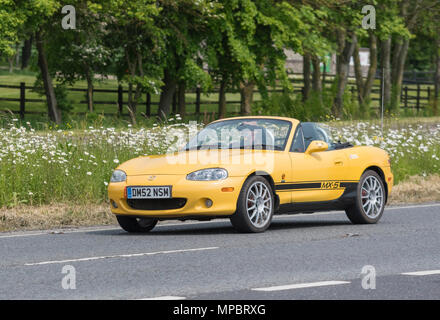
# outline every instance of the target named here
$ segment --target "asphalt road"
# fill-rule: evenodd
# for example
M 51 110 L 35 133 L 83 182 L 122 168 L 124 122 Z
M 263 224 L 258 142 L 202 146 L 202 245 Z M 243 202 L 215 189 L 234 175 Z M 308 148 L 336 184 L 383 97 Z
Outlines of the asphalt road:
M 130 235 L 116 227 L 89 228 L 74 230 L 9 233 L 0 233 L 0 299 L 184 299 L 440 299 L 440 204 L 387 208 L 381 221 L 376 225 L 352 225 L 343 212 L 336 212 L 308 215 L 276 216 L 269 231 L 261 234 L 237 234 L 228 221 L 190 222 L 158 225 L 151 233 L 144 235 Z M 63 284 L 75 285 L 75 289 L 64 289 Z M 362 273 L 364 266 L 370 266 Z

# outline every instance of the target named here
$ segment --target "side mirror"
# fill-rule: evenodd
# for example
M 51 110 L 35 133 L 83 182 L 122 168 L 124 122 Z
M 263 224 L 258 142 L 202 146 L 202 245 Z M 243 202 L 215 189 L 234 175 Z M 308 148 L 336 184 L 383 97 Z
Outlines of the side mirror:
M 312 141 L 305 152 L 305 153 L 310 155 L 311 154 L 317 152 L 325 151 L 328 150 L 328 145 L 326 142 L 318 140 L 313 140 L 315 141 Z

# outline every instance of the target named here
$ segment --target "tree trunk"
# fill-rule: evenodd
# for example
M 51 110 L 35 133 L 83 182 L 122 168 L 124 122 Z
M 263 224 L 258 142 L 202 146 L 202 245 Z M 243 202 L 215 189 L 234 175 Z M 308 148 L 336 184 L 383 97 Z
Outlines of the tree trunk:
M 311 56 L 309 53 L 305 53 L 303 57 L 303 80 L 304 84 L 303 91 L 303 95 L 302 100 L 305 101 L 309 98 L 310 92 L 311 83 L 310 79 L 311 71 L 310 69 L 311 65 Z
M 336 73 L 337 88 L 336 95 L 334 99 L 333 108 L 333 112 L 335 117 L 341 117 L 343 112 L 343 97 L 348 78 L 349 70 L 349 65 L 350 59 L 353 54 L 354 48 L 356 44 L 356 38 L 353 32 L 348 40 L 343 31 L 339 30 L 338 35 L 339 50 L 337 57 Z
M 93 112 L 94 111 L 93 98 L 93 91 L 94 89 L 92 75 L 91 77 L 90 72 L 87 72 L 86 78 L 87 82 L 87 100 L 88 110 L 89 112 Z
M 57 102 L 53 85 L 51 76 L 50 76 L 47 59 L 44 46 L 43 40 L 41 37 L 40 31 L 36 31 L 36 44 L 38 52 L 38 63 L 42 77 L 43 82 L 47 101 L 49 118 L 57 124 L 61 124 L 61 115 L 60 111 L 57 106 Z
M 171 77 L 169 71 L 165 70 L 164 80 L 164 84 L 161 89 L 161 91 L 158 111 L 158 115 L 161 119 L 165 120 L 168 116 L 170 114 L 172 102 L 173 100 L 173 96 L 176 90 L 176 86 L 177 84 L 173 77 Z
M 364 96 L 363 100 L 369 102 L 370 100 L 371 91 L 373 86 L 377 70 L 378 61 L 377 58 L 378 57 L 377 52 L 377 38 L 375 34 L 371 33 L 370 34 L 370 65 L 368 71 L 367 78 L 364 84 L 364 88 L 363 92 Z
M 241 115 L 250 115 L 252 111 L 253 96 L 254 84 L 252 81 L 248 81 L 244 83 L 241 83 L 240 87 L 241 101 Z
M 382 51 L 381 58 L 382 56 L 383 78 L 384 82 L 383 87 L 383 99 L 384 109 L 389 111 L 390 107 L 391 99 L 391 61 L 390 63 L 391 57 L 391 37 L 390 37 L 382 42 Z
M 313 94 L 317 95 L 320 108 L 322 105 L 322 89 L 321 74 L 320 63 L 320 59 L 318 56 L 314 55 L 312 57 L 313 72 L 312 75 L 312 88 Z
M 218 109 L 218 116 L 220 120 L 226 116 L 226 84 L 227 84 L 225 79 L 223 77 L 220 84 L 219 94 Z
M 362 69 L 360 61 L 359 44 L 357 43 L 355 47 L 353 55 L 356 84 L 357 90 L 358 101 L 361 114 L 364 115 L 365 111 L 364 96 L 364 84 L 362 72 Z
M 391 78 L 393 83 L 397 76 L 396 71 L 397 73 L 399 61 L 398 60 L 402 50 L 403 41 L 401 37 L 398 37 L 396 42 L 393 47 L 392 54 L 393 58 L 391 68 Z
M 9 56 L 8 59 L 9 69 L 9 73 L 13 73 L 14 61 L 14 56 Z
M 15 66 L 18 70 L 19 67 L 20 57 L 19 51 L 20 53 L 20 43 L 16 43 L 16 47 L 15 62 Z
M 409 46 L 409 39 L 403 39 L 403 37 L 399 37 L 394 49 L 393 56 L 393 60 L 391 102 L 390 108 L 398 115 L 400 108 L 400 99 L 401 95 L 403 78 L 404 74 L 404 70 L 407 54 Z M 414 8 L 412 8 L 410 14 L 408 14 L 409 12 L 411 0 L 403 0 L 400 4 L 400 15 L 405 18 L 406 22 L 406 26 L 409 31 L 413 33 L 413 28 L 417 20 L 417 15 L 421 12 L 420 8 L 421 1 L 416 1 Z
M 128 110 L 131 121 L 133 125 L 136 125 L 136 121 L 137 105 L 138 102 L 141 94 L 142 93 L 141 86 L 140 84 L 136 85 L 136 89 L 133 88 L 133 85 L 130 81 L 128 89 Z
M 396 39 L 393 50 L 393 56 L 391 74 L 391 78 L 393 85 L 396 83 L 396 80 L 398 76 L 398 73 L 400 61 L 399 60 L 402 54 L 402 52 L 404 45 L 404 39 L 400 36 L 399 35 Z M 399 5 L 400 9 L 400 15 L 402 18 L 403 16 L 406 21 L 406 26 L 410 31 L 410 21 L 408 21 L 408 12 L 409 4 L 410 0 L 402 0 Z M 413 14 L 413 18 L 417 15 Z
M 185 117 L 186 113 L 186 107 L 185 94 L 186 86 L 184 82 L 180 82 L 178 88 L 178 112 L 182 118 L 182 119 Z
M 395 73 L 395 78 L 393 78 L 393 85 L 391 103 L 391 107 L 396 114 L 399 114 L 400 101 L 404 71 L 407 54 L 409 46 L 409 39 L 405 39 L 402 44 L 402 48 L 400 49 L 398 57 L 394 56 L 394 59 L 397 60 L 396 68 Z
M 131 113 L 133 110 L 133 85 L 130 81 L 128 84 L 128 100 L 127 104 L 128 104 L 129 113 Z
M 138 75 L 143 78 L 143 71 L 142 58 L 140 54 L 136 48 L 132 48 L 126 47 L 125 50 L 125 56 L 127 64 L 130 74 L 130 78 L 133 79 Z M 137 104 L 139 100 L 140 96 L 142 92 L 140 83 L 136 85 L 136 89 L 133 88 L 133 84 L 130 80 L 128 88 L 128 110 L 131 121 L 133 125 L 136 125 L 136 120 Z M 136 72 L 139 71 L 139 73 Z
M 359 45 L 357 44 L 354 51 L 354 56 L 353 54 L 355 69 L 356 81 L 358 92 L 358 99 L 360 110 L 361 115 L 366 115 L 368 106 L 369 106 L 372 87 L 373 86 L 377 69 L 377 39 L 376 34 L 370 33 L 370 64 L 366 80 L 364 83 L 362 72 L 362 67 L 360 61 L 359 49 Z
M 22 55 L 21 68 L 22 70 L 26 68 L 28 66 L 30 57 L 31 57 L 32 46 L 33 36 L 30 37 L 30 38 L 24 41 L 24 45 L 22 48 Z

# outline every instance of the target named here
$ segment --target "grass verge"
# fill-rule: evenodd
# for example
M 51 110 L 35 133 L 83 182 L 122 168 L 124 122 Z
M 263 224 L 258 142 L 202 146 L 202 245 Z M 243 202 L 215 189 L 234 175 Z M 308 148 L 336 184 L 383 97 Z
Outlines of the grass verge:
M 10 208 L 0 208 L 0 232 L 26 230 L 39 230 L 59 228 L 116 224 L 116 220 L 106 203 L 100 204 L 92 204 L 80 205 L 73 203 L 65 203 L 63 204 L 56 203 L 52 204 L 36 206 L 21 205 Z
M 410 176 L 407 180 L 403 181 L 394 187 L 391 194 L 388 204 L 391 205 L 398 205 L 412 203 L 437 202 L 440 202 L 440 175 L 434 174 L 436 175 L 430 175 L 425 177 L 421 176 Z

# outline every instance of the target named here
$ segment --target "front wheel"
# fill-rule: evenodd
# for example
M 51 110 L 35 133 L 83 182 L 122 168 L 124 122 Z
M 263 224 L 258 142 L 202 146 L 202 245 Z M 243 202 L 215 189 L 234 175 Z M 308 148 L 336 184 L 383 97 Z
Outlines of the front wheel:
M 378 222 L 382 215 L 384 210 L 386 197 L 384 183 L 378 174 L 372 170 L 368 170 L 362 175 L 357 188 L 357 197 L 354 205 L 347 209 L 346 208 L 346 213 L 350 221 L 355 224 L 373 224 Z
M 271 222 L 274 210 L 274 197 L 272 189 L 270 185 L 266 179 L 260 176 L 253 176 L 245 181 L 238 199 L 236 212 L 232 215 L 230 219 L 235 229 L 241 232 L 254 233 L 265 231 L 269 226 Z
M 117 215 L 119 216 L 116 216 L 118 222 L 121 227 L 121 228 L 130 233 L 145 233 L 150 231 L 154 228 L 158 221 L 157 219 L 149 218 L 140 218 L 123 216 Z

